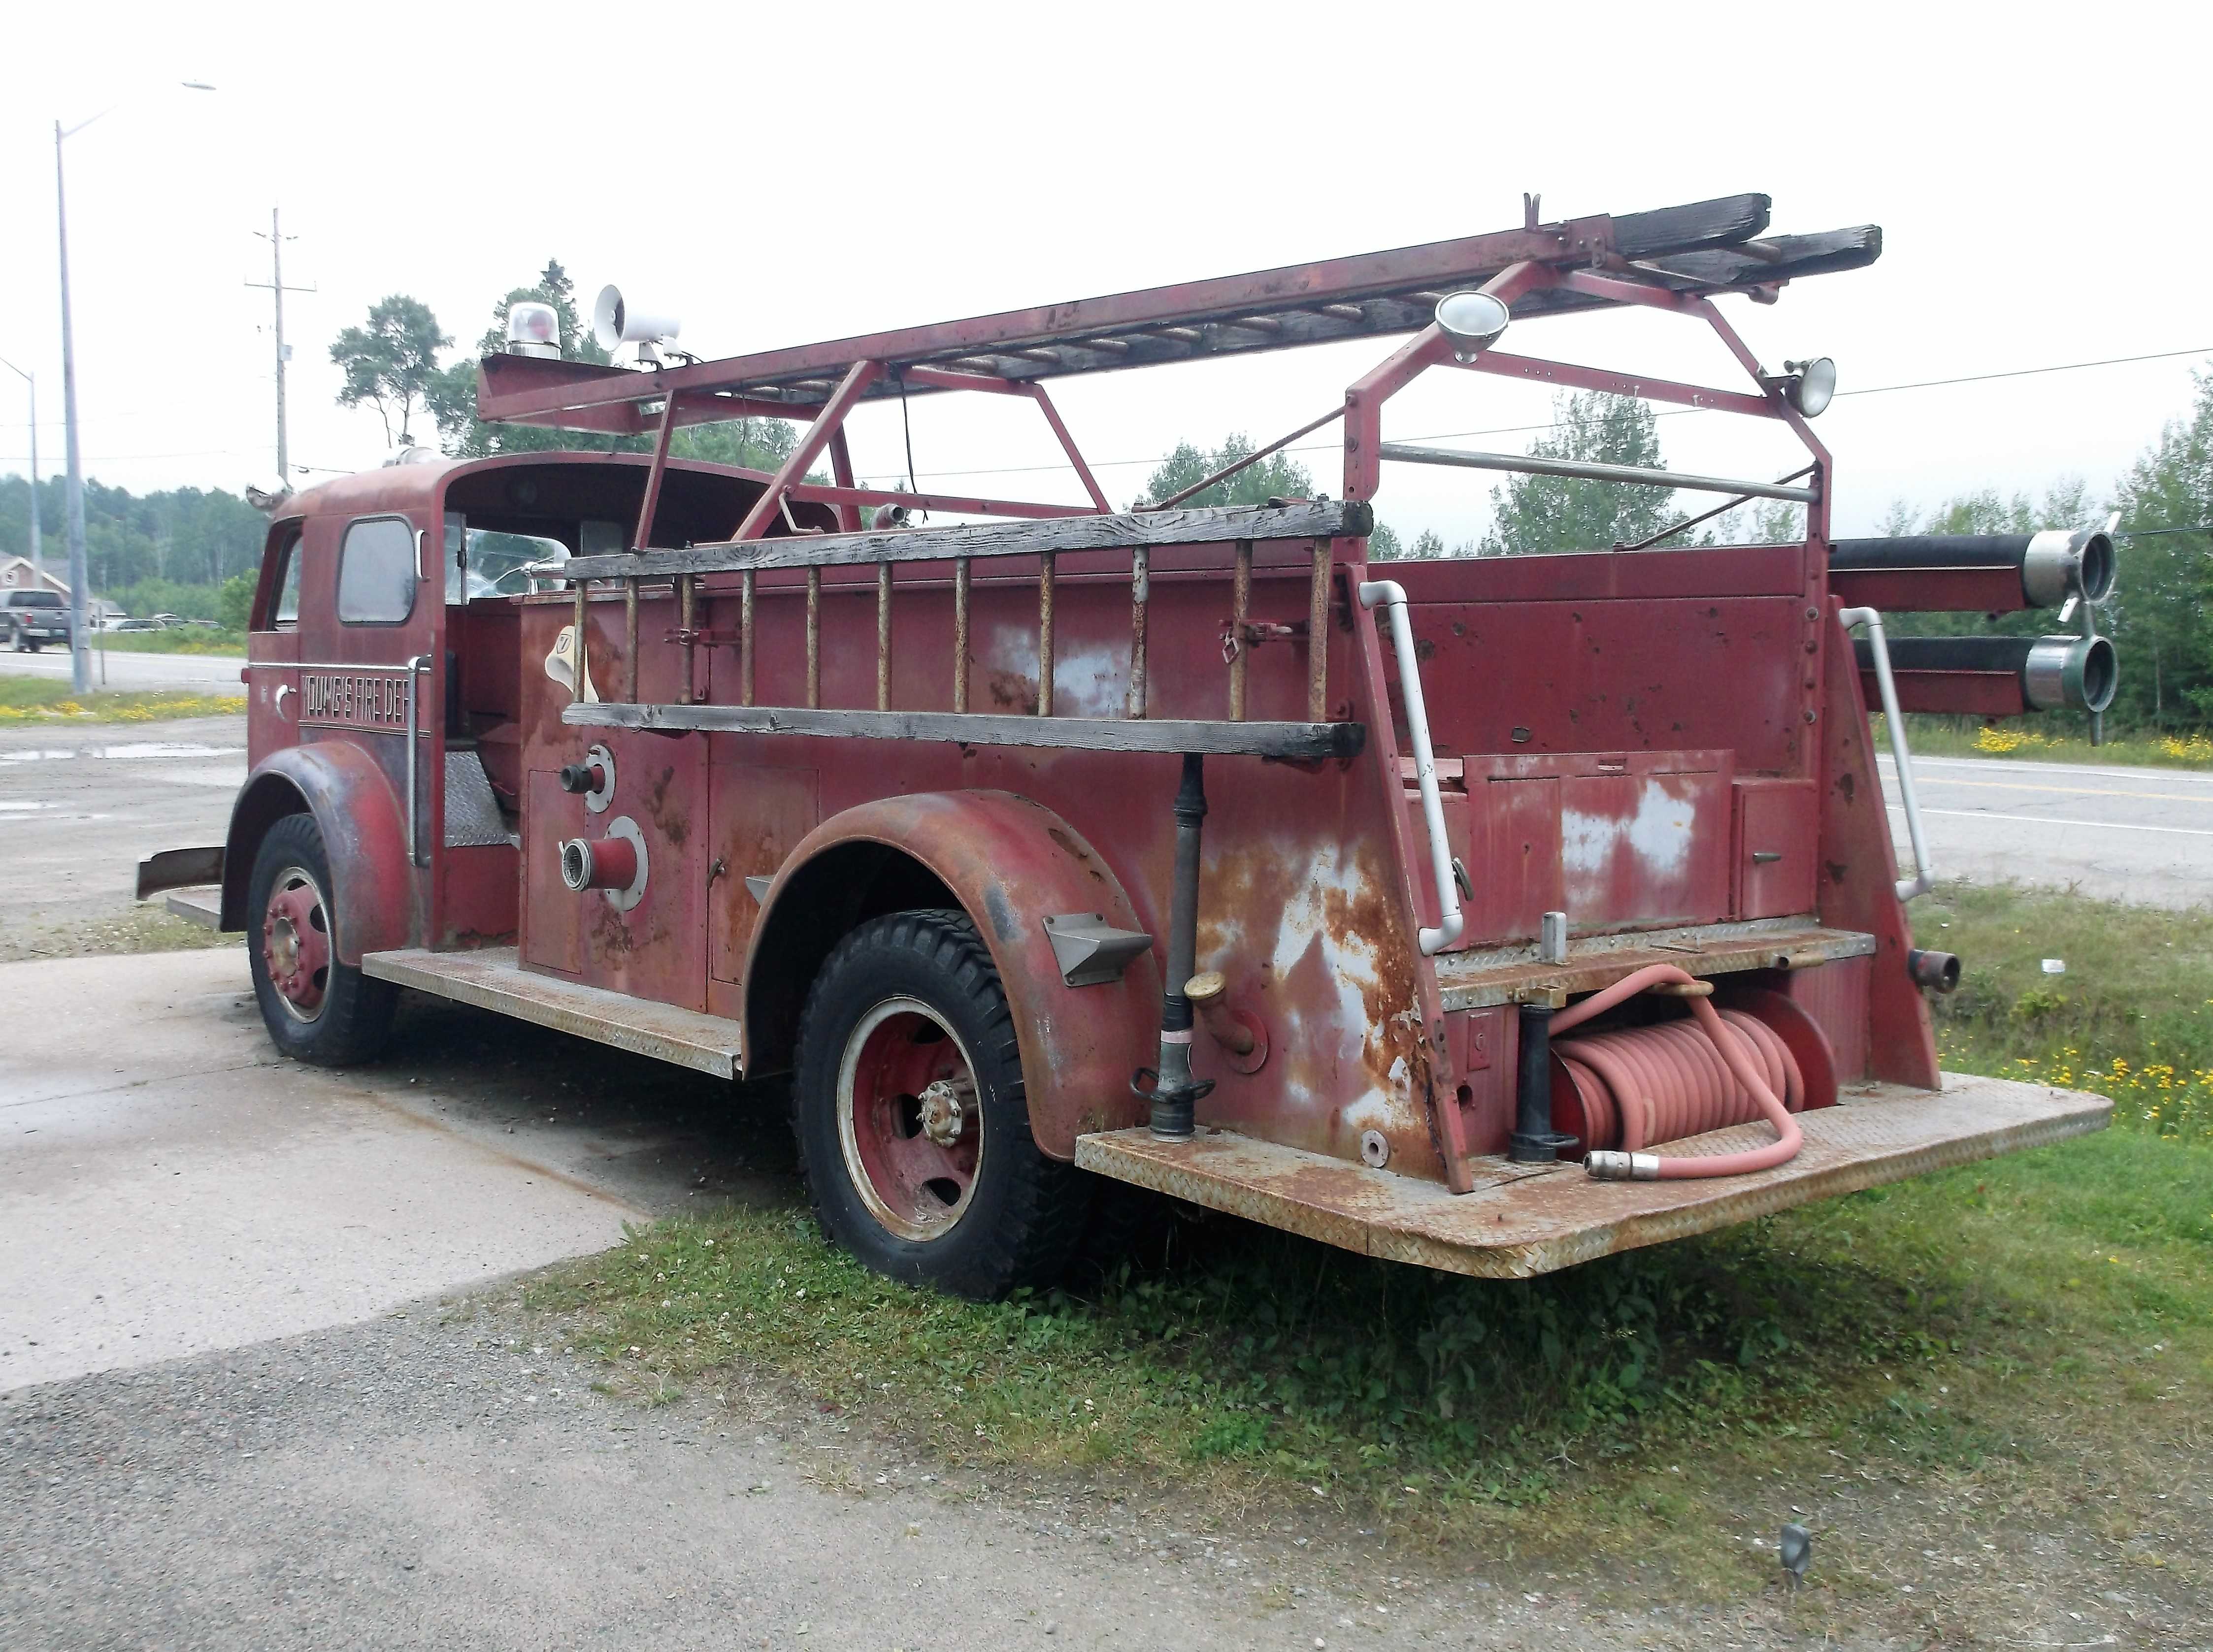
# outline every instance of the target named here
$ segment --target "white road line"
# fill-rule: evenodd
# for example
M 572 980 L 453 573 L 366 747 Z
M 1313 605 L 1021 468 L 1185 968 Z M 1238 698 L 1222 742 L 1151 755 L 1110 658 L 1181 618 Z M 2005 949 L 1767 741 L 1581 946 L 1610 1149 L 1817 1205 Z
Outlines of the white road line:
M 2111 829 L 2213 837 L 2213 830 L 2154 826 L 2127 823 L 2106 821 L 2097 822 L 2039 817 L 2029 817 L 1978 811 L 1960 811 L 1923 808 L 1922 815 L 1983 820 L 2085 828 L 2094 829 Z M 1902 805 L 1887 805 L 1888 812 L 1903 815 Z
M 2156 776 L 2161 779 L 2213 787 L 2213 774 L 2154 767 L 2079 765 L 1986 759 L 1961 759 L 1916 756 L 1911 759 L 1917 769 L 1927 767 L 1943 767 L 2029 774 L 2081 774 L 2108 779 Z M 1887 753 L 1878 753 L 1878 764 L 1894 768 L 1893 759 Z

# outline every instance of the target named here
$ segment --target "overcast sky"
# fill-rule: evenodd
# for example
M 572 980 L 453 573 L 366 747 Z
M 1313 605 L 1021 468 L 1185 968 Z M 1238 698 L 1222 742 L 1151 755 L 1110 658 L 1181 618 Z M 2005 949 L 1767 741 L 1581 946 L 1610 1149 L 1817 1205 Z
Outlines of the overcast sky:
M 79 3 L 15 14 L 0 81 L 0 354 L 39 374 L 41 468 L 62 465 L 52 125 L 112 112 L 66 143 L 85 472 L 125 487 L 271 485 L 276 477 L 268 293 L 268 212 L 283 209 L 289 302 L 295 464 L 351 471 L 385 456 L 377 417 L 337 409 L 329 341 L 387 293 L 419 296 L 466 349 L 499 297 L 558 256 L 587 298 L 604 282 L 684 317 L 683 344 L 708 356 L 1507 228 L 1533 189 L 1550 219 L 1765 191 L 1782 233 L 1880 223 L 1887 252 L 1872 270 L 1799 282 L 1772 308 L 1725 305 L 1764 359 L 1831 354 L 1849 391 L 2163 352 L 2198 352 L 2123 366 L 1839 399 L 1820 428 L 1836 455 L 1839 529 L 1983 486 L 2034 492 L 2070 473 L 2101 492 L 2192 399 L 2191 370 L 2213 355 L 2203 127 L 2209 15 L 2186 4 L 1732 7 L 1398 5 L 803 6 L 116 6 Z M 1053 393 L 1119 504 L 1176 439 L 1272 438 L 1329 407 L 1387 343 L 1069 381 Z M 914 410 L 918 470 L 1022 497 L 1079 498 L 1031 409 L 992 398 L 936 398 Z M 1510 348 L 1734 384 L 1716 346 L 1667 317 L 1611 316 L 1519 328 Z M 1386 434 L 1519 448 L 1548 415 L 1543 395 L 1450 373 L 1391 404 Z M 1471 538 L 1486 520 L 1489 480 L 1466 472 L 1391 473 L 1378 508 L 1396 526 Z M 1661 422 L 1676 468 L 1755 470 L 1788 458 L 1753 422 L 1698 413 Z M 856 420 L 857 463 L 878 478 L 901 469 L 896 412 Z M 0 471 L 26 465 L 21 383 L 0 374 Z M 1336 492 L 1335 450 L 1307 453 L 1320 487 Z

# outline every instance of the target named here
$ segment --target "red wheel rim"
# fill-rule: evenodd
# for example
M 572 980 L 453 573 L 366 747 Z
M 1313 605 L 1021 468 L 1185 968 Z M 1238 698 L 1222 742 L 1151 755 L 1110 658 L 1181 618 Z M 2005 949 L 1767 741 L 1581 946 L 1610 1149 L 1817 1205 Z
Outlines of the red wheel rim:
M 970 1206 L 983 1150 L 981 1102 L 971 1062 L 957 1036 L 929 1006 L 912 998 L 896 998 L 878 1005 L 861 1018 L 849 1036 L 840 1065 L 837 1097 L 839 1132 L 847 1175 L 877 1222 L 902 1238 L 924 1242 L 942 1238 L 956 1226 Z
M 320 886 L 305 868 L 285 867 L 274 880 L 262 924 L 262 957 L 269 980 L 289 1013 L 297 1021 L 311 1022 L 318 1017 L 324 1004 L 331 962 L 328 911 Z

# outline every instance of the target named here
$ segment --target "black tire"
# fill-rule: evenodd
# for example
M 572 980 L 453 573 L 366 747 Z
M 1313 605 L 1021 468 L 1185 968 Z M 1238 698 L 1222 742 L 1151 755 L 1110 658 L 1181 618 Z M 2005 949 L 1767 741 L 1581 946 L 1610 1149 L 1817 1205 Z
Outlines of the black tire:
M 879 1273 L 975 1300 L 996 1300 L 1024 1285 L 1045 1285 L 1058 1275 L 1082 1231 L 1088 1203 L 1088 1177 L 1039 1151 L 1032 1137 L 1015 1027 L 997 973 L 972 923 L 959 911 L 925 910 L 888 914 L 857 927 L 832 953 L 813 983 L 802 1017 L 792 1090 L 794 1132 L 814 1210 L 826 1234 Z
M 330 950 L 332 879 L 320 831 L 310 815 L 296 814 L 282 817 L 265 835 L 255 857 L 248 891 L 247 939 L 251 976 L 265 1025 L 277 1048 L 302 1061 L 330 1067 L 370 1060 L 383 1047 L 396 1004 L 396 987 L 340 963 Z

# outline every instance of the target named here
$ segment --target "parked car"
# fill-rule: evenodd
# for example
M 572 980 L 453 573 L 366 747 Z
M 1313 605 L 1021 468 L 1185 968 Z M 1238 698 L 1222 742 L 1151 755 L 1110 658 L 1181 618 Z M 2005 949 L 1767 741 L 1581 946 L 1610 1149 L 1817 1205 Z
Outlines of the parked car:
M 155 632 L 168 629 L 158 619 L 133 617 L 120 620 L 107 628 L 112 631 L 119 633 L 128 632 Z
M 66 647 L 70 639 L 70 619 L 65 598 L 57 592 L 33 589 L 6 592 L 4 611 L 8 644 L 15 652 L 37 652 L 48 641 Z

